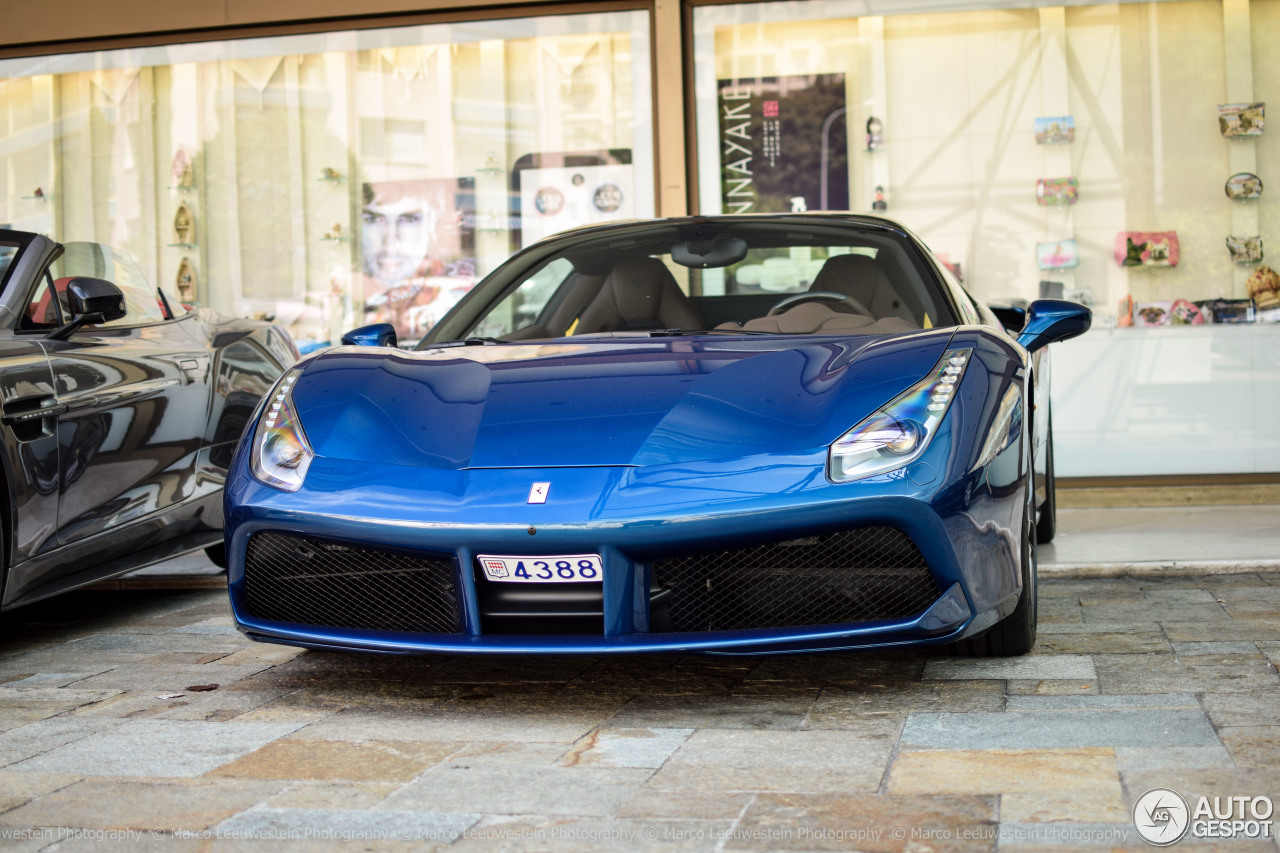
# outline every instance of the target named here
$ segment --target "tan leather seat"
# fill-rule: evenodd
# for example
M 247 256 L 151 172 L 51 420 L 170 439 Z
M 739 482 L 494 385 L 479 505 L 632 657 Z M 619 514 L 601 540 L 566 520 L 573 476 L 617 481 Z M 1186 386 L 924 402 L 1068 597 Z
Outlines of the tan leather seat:
M 667 328 L 702 329 L 702 320 L 690 300 L 680 289 L 672 275 L 660 261 L 652 258 L 633 258 L 621 261 L 608 273 L 598 293 L 579 315 L 574 334 L 586 334 L 615 331 L 663 329 Z
M 820 303 L 810 302 L 799 304 L 781 314 L 749 320 L 740 326 L 728 323 L 720 325 L 718 329 L 772 332 L 776 334 L 815 334 L 819 335 L 848 334 L 889 334 L 919 329 L 914 324 L 896 317 L 891 317 L 877 320 L 862 314 L 839 313 Z
M 809 291 L 830 291 L 850 296 L 868 309 L 876 319 L 899 318 L 914 323 L 918 323 L 897 292 L 889 278 L 873 258 L 856 253 L 829 257 L 810 286 Z

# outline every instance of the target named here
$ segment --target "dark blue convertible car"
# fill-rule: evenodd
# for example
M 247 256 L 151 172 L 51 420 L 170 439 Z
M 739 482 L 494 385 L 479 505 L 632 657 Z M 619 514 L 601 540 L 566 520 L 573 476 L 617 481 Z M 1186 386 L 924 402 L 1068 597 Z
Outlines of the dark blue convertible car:
M 893 221 L 848 213 L 670 219 L 587 228 L 543 241 L 517 254 L 482 281 L 411 351 L 398 349 L 389 325 L 360 328 L 287 372 L 259 410 L 236 455 L 225 494 L 231 601 L 239 628 L 254 639 L 318 648 L 394 652 L 589 654 L 683 651 L 750 653 L 952 643 L 975 654 L 1020 654 L 1034 645 L 1036 620 L 1036 533 L 1053 534 L 1052 455 L 1044 346 L 1088 329 L 1088 309 L 1049 299 L 997 314 L 968 295 L 918 239 Z

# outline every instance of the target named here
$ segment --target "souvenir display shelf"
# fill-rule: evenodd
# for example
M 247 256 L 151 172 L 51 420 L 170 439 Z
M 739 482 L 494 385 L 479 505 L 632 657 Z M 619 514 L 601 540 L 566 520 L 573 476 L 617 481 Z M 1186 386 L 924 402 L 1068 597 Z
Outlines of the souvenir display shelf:
M 1256 473 L 1280 471 L 1280 342 L 1280 323 L 1257 323 L 1129 328 L 1095 328 L 1079 338 L 1052 346 L 1052 383 L 1056 468 L 1059 477 L 1084 477 Z

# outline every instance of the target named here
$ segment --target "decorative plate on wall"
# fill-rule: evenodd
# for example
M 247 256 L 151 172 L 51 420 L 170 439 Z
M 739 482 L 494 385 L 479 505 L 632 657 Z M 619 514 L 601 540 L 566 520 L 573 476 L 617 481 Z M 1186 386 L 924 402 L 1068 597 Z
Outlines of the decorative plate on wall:
M 1263 185 L 1261 179 L 1253 173 L 1241 172 L 1233 175 L 1228 179 L 1224 187 L 1225 194 L 1232 200 L 1248 200 L 1260 198 L 1263 190 Z

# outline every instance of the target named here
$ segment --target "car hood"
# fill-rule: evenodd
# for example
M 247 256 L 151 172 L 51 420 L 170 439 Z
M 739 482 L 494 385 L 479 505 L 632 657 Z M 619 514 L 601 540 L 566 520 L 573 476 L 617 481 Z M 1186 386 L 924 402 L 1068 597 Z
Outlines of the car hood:
M 308 359 L 293 391 L 293 404 L 313 449 L 321 457 L 446 469 L 587 466 L 643 466 L 753 455 L 810 452 L 829 443 L 924 376 L 941 356 L 953 330 L 944 329 L 889 337 L 648 338 L 452 347 L 415 352 L 363 347 L 338 347 Z

